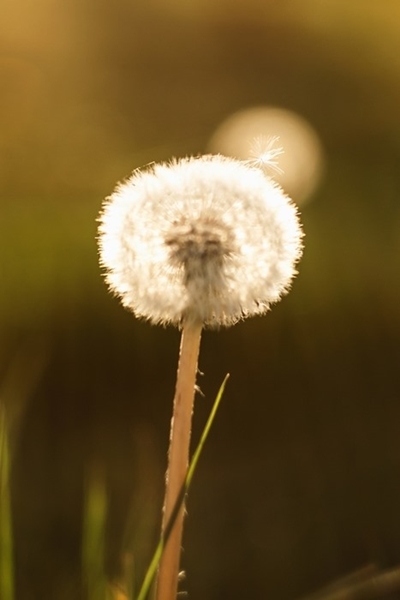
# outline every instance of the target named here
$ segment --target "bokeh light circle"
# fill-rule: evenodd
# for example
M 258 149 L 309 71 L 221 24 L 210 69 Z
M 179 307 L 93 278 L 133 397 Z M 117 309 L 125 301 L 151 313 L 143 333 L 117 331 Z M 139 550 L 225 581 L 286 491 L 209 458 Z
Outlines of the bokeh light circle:
M 222 122 L 210 139 L 208 147 L 208 151 L 244 160 L 256 158 L 254 150 L 260 149 L 264 139 L 267 145 L 269 140 L 276 138 L 275 146 L 283 148 L 283 152 L 278 156 L 276 161 L 279 168 L 271 174 L 295 201 L 302 204 L 309 200 L 320 181 L 323 168 L 323 155 L 322 146 L 316 131 L 308 121 L 293 111 L 276 107 L 259 106 L 253 108 L 249 108 L 235 113 Z

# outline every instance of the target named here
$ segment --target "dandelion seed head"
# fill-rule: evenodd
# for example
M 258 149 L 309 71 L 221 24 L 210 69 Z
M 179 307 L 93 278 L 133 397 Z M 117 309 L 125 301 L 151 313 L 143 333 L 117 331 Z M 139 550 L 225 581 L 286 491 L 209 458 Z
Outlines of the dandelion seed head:
M 302 249 L 302 235 L 296 208 L 277 184 L 255 165 L 224 157 L 208 156 L 183 159 L 166 164 L 156 164 L 144 171 L 137 171 L 117 188 L 105 202 L 100 218 L 99 235 L 100 261 L 105 270 L 105 277 L 110 288 L 135 315 L 156 323 L 181 325 L 184 320 L 200 322 L 205 326 L 228 326 L 247 316 L 264 313 L 289 289 Z

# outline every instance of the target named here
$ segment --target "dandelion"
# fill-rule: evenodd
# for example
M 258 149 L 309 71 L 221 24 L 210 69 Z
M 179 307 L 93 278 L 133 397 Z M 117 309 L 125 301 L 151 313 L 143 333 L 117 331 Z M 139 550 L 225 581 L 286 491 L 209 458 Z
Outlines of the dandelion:
M 295 207 L 277 184 L 254 165 L 218 156 L 207 156 L 181 160 L 173 163 L 156 165 L 144 171 L 137 171 L 125 182 L 121 184 L 106 202 L 100 220 L 100 256 L 109 286 L 134 313 L 155 323 L 182 325 L 187 320 L 207 326 L 231 325 L 243 317 L 263 313 L 286 292 L 295 273 L 295 266 L 301 254 L 301 232 Z
M 172 420 L 163 525 L 164 532 L 183 483 L 187 469 L 196 373 L 202 327 L 229 326 L 248 316 L 263 314 L 289 290 L 302 249 L 302 234 L 296 208 L 278 185 L 266 174 L 265 163 L 269 160 L 273 167 L 279 152 L 268 145 L 261 162 L 244 162 L 219 156 L 207 156 L 177 160 L 169 164 L 152 165 L 147 170 L 137 171 L 117 188 L 105 203 L 100 217 L 99 236 L 100 259 L 109 287 L 136 316 L 157 324 L 173 324 L 183 329 Z M 157 600 L 172 600 L 176 598 L 183 519 L 182 507 L 166 546 L 160 565 L 157 589 Z

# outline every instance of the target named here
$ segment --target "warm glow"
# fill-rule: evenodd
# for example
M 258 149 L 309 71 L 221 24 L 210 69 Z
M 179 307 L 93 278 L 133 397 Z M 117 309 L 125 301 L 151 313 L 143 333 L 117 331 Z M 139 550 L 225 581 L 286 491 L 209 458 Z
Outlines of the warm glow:
M 218 128 L 210 140 L 209 149 L 212 153 L 219 153 L 241 159 L 249 159 L 258 162 L 264 162 L 264 156 L 267 168 L 288 194 L 293 197 L 296 202 L 303 203 L 308 200 L 315 189 L 320 179 L 322 168 L 322 151 L 320 141 L 313 127 L 302 117 L 291 111 L 274 107 L 256 107 L 240 111 L 227 118 Z M 275 152 L 271 150 L 271 140 L 274 141 Z M 284 152 L 278 152 L 280 147 Z

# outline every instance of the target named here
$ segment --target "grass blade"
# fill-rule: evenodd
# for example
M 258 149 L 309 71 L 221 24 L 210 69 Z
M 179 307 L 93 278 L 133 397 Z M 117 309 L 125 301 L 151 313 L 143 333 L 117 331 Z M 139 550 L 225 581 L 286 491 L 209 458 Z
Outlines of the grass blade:
M 91 469 L 86 485 L 86 491 L 84 515 L 82 552 L 82 565 L 85 587 L 85 597 L 89 600 L 104 600 L 108 594 L 106 581 L 104 571 L 104 540 L 105 524 L 107 503 L 104 476 L 100 470 L 96 469 Z
M 12 526 L 10 489 L 9 484 L 10 463 L 8 441 L 6 417 L 4 407 L 0 404 L 0 598 L 3 600 L 13 600 L 14 596 L 14 576 L 13 553 Z
M 222 383 L 216 397 L 210 414 L 203 431 L 199 442 L 194 453 L 187 472 L 183 486 L 179 494 L 164 534 L 160 539 L 153 556 L 145 576 L 143 583 L 136 600 L 146 600 L 150 591 L 151 586 L 155 577 L 162 554 L 171 532 L 185 496 L 188 491 L 200 457 L 213 423 L 224 392 L 229 375 L 227 374 Z

